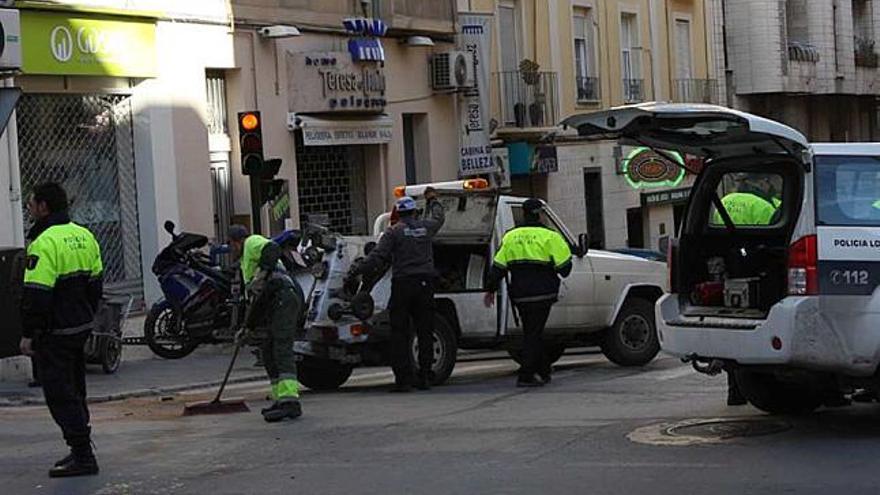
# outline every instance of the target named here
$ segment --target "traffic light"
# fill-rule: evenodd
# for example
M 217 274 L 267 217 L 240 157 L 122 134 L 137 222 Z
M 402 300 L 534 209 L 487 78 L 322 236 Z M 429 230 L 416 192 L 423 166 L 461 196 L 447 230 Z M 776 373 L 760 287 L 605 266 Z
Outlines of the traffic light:
M 243 175 L 261 175 L 263 171 L 264 163 L 261 116 L 259 111 L 252 111 L 238 113 L 239 134 L 240 140 L 241 162 Z

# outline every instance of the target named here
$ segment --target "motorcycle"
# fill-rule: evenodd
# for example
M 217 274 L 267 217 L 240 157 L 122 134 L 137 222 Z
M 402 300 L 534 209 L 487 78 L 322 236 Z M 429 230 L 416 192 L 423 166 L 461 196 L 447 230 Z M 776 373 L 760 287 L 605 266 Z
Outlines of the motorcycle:
M 219 257 L 230 252 L 228 245 L 210 246 L 210 254 L 205 254 L 204 248 L 210 244 L 206 236 L 187 232 L 175 233 L 175 223 L 166 220 L 164 227 L 172 238 L 172 242 L 162 250 L 155 260 L 151 271 L 157 276 L 165 298 L 150 307 L 144 326 L 144 341 L 155 354 L 166 359 L 180 359 L 192 353 L 200 344 L 232 342 L 243 321 L 247 302 L 243 294 L 240 273 L 237 266 L 225 269 L 220 266 Z M 322 269 L 322 255 L 318 248 L 327 249 L 335 245 L 335 237 L 322 227 L 307 226 L 304 230 L 288 230 L 272 239 L 282 247 L 282 262 L 290 274 L 295 277 Z
M 165 297 L 150 308 L 144 324 L 144 341 L 155 354 L 166 359 L 178 359 L 189 355 L 201 344 L 231 342 L 244 314 L 244 299 L 239 295 L 238 269 L 225 269 L 220 266 L 219 255 L 223 253 L 222 247 L 212 247 L 209 255 L 203 249 L 210 244 L 206 236 L 189 232 L 175 233 L 175 223 L 166 220 L 164 227 L 173 240 L 163 249 L 155 259 L 152 270 L 157 277 Z

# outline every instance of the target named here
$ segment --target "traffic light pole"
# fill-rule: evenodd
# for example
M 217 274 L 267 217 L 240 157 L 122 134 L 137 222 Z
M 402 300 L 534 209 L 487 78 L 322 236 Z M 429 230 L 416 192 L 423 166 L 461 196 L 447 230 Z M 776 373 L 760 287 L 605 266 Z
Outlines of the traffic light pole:
M 262 201 L 260 183 L 260 177 L 250 174 L 249 179 L 251 200 L 252 218 L 252 226 L 251 230 L 253 234 L 257 234 L 262 235 L 261 211 L 263 202 Z

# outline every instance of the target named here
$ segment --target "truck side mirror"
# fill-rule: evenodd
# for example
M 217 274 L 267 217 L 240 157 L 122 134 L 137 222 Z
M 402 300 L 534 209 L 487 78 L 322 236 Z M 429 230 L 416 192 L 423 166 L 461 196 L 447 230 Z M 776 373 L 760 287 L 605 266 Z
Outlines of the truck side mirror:
M 583 257 L 588 253 L 589 249 L 589 235 L 586 233 L 582 233 L 578 235 L 577 257 Z
M 663 255 L 668 256 L 670 247 L 670 236 L 664 236 L 659 238 L 658 243 L 658 249 Z

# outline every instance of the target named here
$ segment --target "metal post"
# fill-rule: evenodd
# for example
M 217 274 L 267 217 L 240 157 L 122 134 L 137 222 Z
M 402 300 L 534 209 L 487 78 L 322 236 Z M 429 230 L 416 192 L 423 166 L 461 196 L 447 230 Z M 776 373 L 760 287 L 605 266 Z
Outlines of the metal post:
M 254 234 L 262 234 L 261 208 L 263 203 L 260 188 L 260 180 L 258 176 L 253 175 L 249 175 L 251 205 L 252 213 L 251 211 L 252 221 L 251 232 Z

